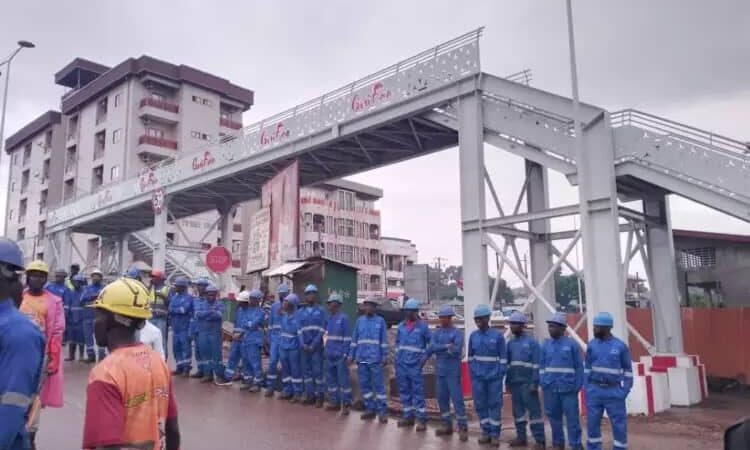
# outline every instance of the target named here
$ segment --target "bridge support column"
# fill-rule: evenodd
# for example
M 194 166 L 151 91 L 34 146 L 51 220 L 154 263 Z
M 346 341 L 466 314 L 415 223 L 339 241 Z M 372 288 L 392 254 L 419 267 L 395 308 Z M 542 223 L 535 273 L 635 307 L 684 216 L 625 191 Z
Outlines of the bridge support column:
M 163 206 L 160 211 L 155 211 L 154 216 L 154 224 L 152 240 L 154 246 L 153 250 L 152 267 L 154 269 L 165 271 L 166 267 L 166 252 L 167 248 L 166 243 L 167 225 L 168 219 L 169 196 L 165 196 Z
M 458 99 L 460 190 L 461 214 L 462 222 L 478 221 L 480 225 L 479 229 L 468 231 L 462 231 L 462 254 L 464 285 L 465 325 L 466 345 L 468 345 L 468 337 L 476 328 L 472 317 L 474 308 L 480 303 L 488 303 L 489 285 L 487 255 L 487 245 L 485 239 L 485 232 L 481 227 L 481 223 L 486 217 L 484 172 L 483 123 L 481 99 L 478 93 Z
M 555 303 L 554 277 L 550 278 L 544 285 L 539 284 L 553 265 L 552 243 L 546 240 L 529 239 L 531 271 L 530 276 L 532 284 L 551 302 Z M 526 170 L 528 182 L 527 191 L 527 209 L 529 213 L 548 210 L 549 206 L 547 168 L 526 159 Z M 537 338 L 544 338 L 548 337 L 546 321 L 550 313 L 541 300 L 535 300 L 532 306 L 532 311 L 534 319 L 534 333 Z M 550 231 L 550 221 L 546 219 L 529 221 L 529 232 L 547 235 Z
M 233 241 L 233 220 L 236 210 L 234 206 L 227 206 L 229 207 L 219 209 L 220 218 L 219 223 L 219 236 L 221 240 L 221 245 L 225 247 L 231 254 Z M 226 295 L 233 285 L 232 282 L 232 265 L 223 273 L 218 275 L 219 287 L 223 294 Z M 232 259 L 235 257 L 232 254 Z
M 58 232 L 59 240 L 59 253 L 56 267 L 68 269 L 72 263 L 73 249 L 72 234 L 72 230 L 68 229 Z M 35 255 L 32 255 L 32 260 L 33 258 Z
M 643 208 L 645 215 L 658 218 L 658 223 L 646 222 L 646 239 L 649 261 L 645 262 L 650 268 L 649 280 L 651 285 L 654 337 L 656 350 L 661 353 L 680 353 L 684 352 L 683 343 L 683 335 L 680 305 L 680 295 L 678 286 L 675 254 L 669 208 L 669 201 L 665 194 L 644 199 Z
M 128 242 L 130 236 L 128 232 L 118 238 L 117 247 L 117 258 L 116 262 L 118 271 L 117 276 L 121 276 L 127 269 L 128 261 L 127 255 L 129 247 Z
M 622 275 L 618 208 L 614 169 L 614 145 L 608 113 L 603 113 L 597 122 L 589 124 L 586 131 L 582 135 L 577 159 L 581 224 L 583 233 L 585 295 L 586 301 L 589 337 L 593 337 L 593 317 L 600 312 L 610 312 L 614 319 L 613 334 L 627 342 L 628 334 L 624 296 L 624 283 Z

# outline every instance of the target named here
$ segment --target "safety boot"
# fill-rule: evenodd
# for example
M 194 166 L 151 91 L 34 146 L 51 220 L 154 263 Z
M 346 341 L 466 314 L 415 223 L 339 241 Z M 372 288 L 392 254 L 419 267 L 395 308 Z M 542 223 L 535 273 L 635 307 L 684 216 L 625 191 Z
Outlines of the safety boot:
M 203 379 L 204 377 L 203 373 L 201 372 L 196 372 L 194 373 L 189 375 L 189 378 L 196 379 Z
M 288 401 L 291 403 L 303 403 L 303 401 L 301 397 L 299 396 L 294 396 Z
M 387 415 L 383 414 L 384 415 L 380 415 L 378 419 L 380 424 L 386 424 L 388 423 L 388 419 Z
M 325 408 L 326 411 L 337 411 L 340 409 L 340 405 L 332 403 L 329 403 Z
M 415 422 L 416 421 L 412 418 L 403 418 L 398 420 L 397 425 L 398 428 L 403 428 L 410 427 L 414 426 Z
M 490 444 L 491 440 L 491 439 L 488 435 L 484 434 L 479 438 L 478 438 L 477 442 L 484 445 L 486 444 Z
M 251 385 L 248 390 L 248 392 L 253 393 L 261 392 L 260 391 L 260 387 L 256 385 Z
M 85 361 L 85 363 L 90 364 L 95 364 L 96 362 L 96 358 L 94 357 L 88 357 Z
M 368 411 L 360 415 L 361 420 L 371 420 L 375 419 L 376 415 L 375 412 L 369 411 Z
M 563 445 L 558 445 L 554 444 L 552 448 L 554 450 L 565 450 L 565 446 Z
M 211 383 L 214 381 L 213 376 L 207 375 L 209 376 L 205 376 L 199 381 L 202 383 Z
M 290 400 L 292 397 L 293 399 L 293 394 L 286 394 L 282 392 L 279 398 L 283 400 Z M 271 390 L 271 395 L 272 397 L 273 393 Z
M 422 420 L 419 420 L 416 425 L 415 430 L 418 432 L 422 432 L 426 431 L 427 427 L 426 425 L 426 421 Z
M 454 431 L 452 426 L 448 425 L 444 425 L 436 430 L 435 433 L 436 436 L 448 436 L 452 435 Z
M 464 427 L 465 428 L 459 428 L 459 440 L 462 442 L 466 442 L 468 439 L 468 429 Z
M 510 447 L 525 447 L 529 444 L 526 440 L 522 440 L 517 438 L 512 440 L 511 440 L 509 444 Z
M 324 401 L 323 397 L 318 397 L 315 401 L 315 405 L 313 405 L 317 408 L 322 408 L 324 405 Z
M 251 387 L 251 383 L 247 380 L 243 379 L 241 382 L 240 386 L 240 390 L 244 390 L 243 391 L 247 390 Z
M 264 396 L 267 397 L 273 397 L 274 395 L 274 390 L 270 389 L 266 389 L 264 393 Z
M 346 404 L 342 407 L 341 414 L 343 416 L 348 416 L 350 413 L 350 406 Z
M 537 442 L 539 443 L 534 444 L 533 449 L 536 450 L 542 450 L 546 449 L 546 444 L 542 442 L 541 443 Z
M 499 447 L 500 445 L 500 438 L 498 437 L 492 437 L 489 445 L 492 446 Z
M 64 359 L 66 360 L 64 361 L 71 361 L 75 360 L 75 356 L 76 344 L 68 344 L 68 357 Z

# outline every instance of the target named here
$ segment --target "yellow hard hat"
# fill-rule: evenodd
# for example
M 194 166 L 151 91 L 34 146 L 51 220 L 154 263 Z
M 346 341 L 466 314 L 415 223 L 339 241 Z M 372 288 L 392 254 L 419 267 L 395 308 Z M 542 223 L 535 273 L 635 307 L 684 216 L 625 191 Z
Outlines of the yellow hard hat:
M 122 316 L 139 319 L 150 319 L 152 315 L 150 304 L 149 292 L 145 286 L 137 280 L 121 278 L 104 287 L 97 299 L 90 307 L 103 309 Z
M 25 270 L 26 272 L 33 271 L 44 272 L 42 273 L 48 274 L 49 272 L 49 268 L 47 264 L 43 261 L 39 260 L 35 260 L 30 262 L 27 266 Z

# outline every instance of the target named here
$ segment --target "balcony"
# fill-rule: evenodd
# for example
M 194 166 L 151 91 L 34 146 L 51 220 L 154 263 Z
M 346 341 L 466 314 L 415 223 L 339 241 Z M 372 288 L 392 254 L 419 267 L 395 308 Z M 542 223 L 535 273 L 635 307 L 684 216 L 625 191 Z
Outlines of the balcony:
M 228 128 L 234 130 L 238 130 L 242 128 L 242 124 L 240 123 L 227 118 L 220 118 L 220 126 L 226 128 Z
M 75 176 L 76 172 L 77 162 L 77 158 L 74 156 L 68 156 L 65 162 L 64 173 L 66 179 L 71 176 Z
M 156 99 L 149 97 L 147 97 L 140 100 L 139 117 L 143 119 L 147 119 L 172 125 L 179 123 L 179 109 L 178 105 L 169 102 L 165 100 Z
M 175 157 L 178 146 L 177 141 L 148 135 L 143 135 L 139 137 L 138 144 L 138 155 L 144 154 L 150 157 L 155 157 L 158 159 L 171 158 Z

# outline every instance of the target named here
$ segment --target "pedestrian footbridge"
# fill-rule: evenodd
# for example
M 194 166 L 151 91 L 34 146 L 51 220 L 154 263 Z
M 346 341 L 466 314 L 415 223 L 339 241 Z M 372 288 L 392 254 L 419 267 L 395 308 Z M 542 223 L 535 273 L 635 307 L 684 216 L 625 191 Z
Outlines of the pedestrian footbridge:
M 299 163 L 299 184 L 304 187 L 458 146 L 460 163 L 464 268 L 466 297 L 478 302 L 487 294 L 482 279 L 486 274 L 486 243 L 478 233 L 493 225 L 514 223 L 485 217 L 483 143 L 517 155 L 529 163 L 565 174 L 573 185 L 579 185 L 582 221 L 584 241 L 596 242 L 584 253 L 584 259 L 598 262 L 585 268 L 587 296 L 615 292 L 623 286 L 618 234 L 620 230 L 619 216 L 627 210 L 618 207 L 618 201 L 674 193 L 743 220 L 750 220 L 750 153 L 744 143 L 634 110 L 612 112 L 590 104 L 575 105 L 571 99 L 529 86 L 525 73 L 505 78 L 483 72 L 480 66 L 480 29 L 439 45 L 354 82 L 247 127 L 222 142 L 180 155 L 136 176 L 63 205 L 50 213 L 47 222 L 49 233 L 78 232 L 118 238 L 154 226 L 155 216 L 151 205 L 156 192 L 167 197 L 172 220 L 212 210 L 225 211 L 235 204 L 260 197 L 261 186 L 293 160 Z M 527 222 L 571 213 L 560 208 L 525 216 Z M 624 306 L 608 307 L 620 324 L 624 319 Z M 547 238 L 543 231 L 524 235 L 542 242 Z M 499 228 L 504 233 L 520 232 L 512 225 Z M 159 243 L 158 235 L 140 239 Z M 581 136 L 576 136 L 576 121 L 580 123 Z M 668 223 L 663 216 L 652 223 Z M 644 214 L 642 220 L 655 219 Z

